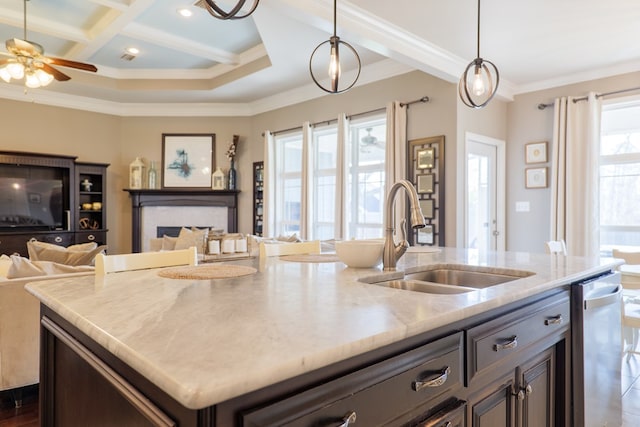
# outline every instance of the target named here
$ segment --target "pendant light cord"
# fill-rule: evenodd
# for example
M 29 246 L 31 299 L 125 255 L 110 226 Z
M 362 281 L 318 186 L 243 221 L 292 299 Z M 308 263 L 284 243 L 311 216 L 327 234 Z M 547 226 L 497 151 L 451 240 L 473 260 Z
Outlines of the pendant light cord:
M 477 58 L 480 58 L 480 0 L 478 0 L 477 13 Z
M 336 37 L 337 35 L 337 0 L 334 0 L 334 5 L 333 24 L 333 36 Z

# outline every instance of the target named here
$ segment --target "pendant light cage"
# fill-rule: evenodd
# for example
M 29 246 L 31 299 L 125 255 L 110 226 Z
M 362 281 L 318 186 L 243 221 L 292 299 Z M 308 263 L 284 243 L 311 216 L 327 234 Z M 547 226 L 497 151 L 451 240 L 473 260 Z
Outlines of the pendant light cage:
M 499 85 L 500 77 L 497 67 L 491 62 L 480 57 L 480 0 L 478 0 L 477 15 L 477 57 L 467 65 L 459 81 L 458 89 L 460 98 L 465 105 L 472 108 L 482 108 L 486 106 L 496 94 Z
M 247 1 L 248 0 L 239 0 L 236 5 L 227 11 L 218 6 L 216 0 L 205 0 L 204 5 L 207 11 L 214 17 L 218 19 L 225 20 L 233 20 L 242 19 L 247 17 L 253 13 L 259 4 L 259 0 L 253 0 L 253 4 L 247 11 L 242 14 L 239 14 Z
M 321 43 L 315 48 L 311 55 L 309 62 L 309 69 L 311 77 L 314 82 L 319 88 L 328 93 L 335 94 L 342 93 L 347 91 L 354 86 L 358 79 L 361 71 L 361 61 L 357 52 L 353 46 L 337 37 L 337 0 L 334 0 L 333 34 L 328 40 Z M 343 79 L 342 67 L 347 63 L 356 64 L 357 68 L 352 77 Z M 324 62 L 324 58 L 329 58 L 329 63 Z

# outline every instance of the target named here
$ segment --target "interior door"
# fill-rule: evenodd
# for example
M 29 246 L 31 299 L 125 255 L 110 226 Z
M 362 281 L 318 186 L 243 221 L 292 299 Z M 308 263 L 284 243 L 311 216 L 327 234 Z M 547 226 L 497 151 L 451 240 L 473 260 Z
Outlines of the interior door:
M 467 133 L 466 143 L 465 224 L 465 247 L 478 249 L 479 254 L 494 250 L 504 250 L 505 246 L 504 225 L 504 142 L 490 138 Z

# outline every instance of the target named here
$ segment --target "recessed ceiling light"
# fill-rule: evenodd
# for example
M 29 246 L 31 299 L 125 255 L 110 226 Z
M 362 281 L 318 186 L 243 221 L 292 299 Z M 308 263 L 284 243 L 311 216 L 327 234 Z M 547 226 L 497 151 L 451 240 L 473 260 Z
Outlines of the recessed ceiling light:
M 138 48 L 132 47 L 127 47 L 125 51 L 130 54 L 132 55 L 136 55 L 140 52 Z
M 177 11 L 181 16 L 186 17 L 191 17 L 193 13 L 191 10 L 191 9 L 184 7 L 186 8 L 179 8 Z

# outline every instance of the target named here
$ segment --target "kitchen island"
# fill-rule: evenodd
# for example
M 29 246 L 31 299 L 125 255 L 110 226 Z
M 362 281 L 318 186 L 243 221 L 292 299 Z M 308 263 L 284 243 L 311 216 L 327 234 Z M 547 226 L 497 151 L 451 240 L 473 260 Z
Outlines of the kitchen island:
M 619 263 L 612 259 L 589 259 L 525 253 L 494 253 L 479 261 L 477 252 L 445 248 L 436 252 L 407 252 L 397 266 L 402 271 L 433 263 L 456 263 L 525 270 L 536 274 L 473 292 L 448 295 L 436 295 L 389 288 L 361 282 L 364 277 L 382 274 L 381 269 L 349 269 L 339 262 L 325 263 L 290 262 L 275 258 L 234 261 L 236 265 L 254 266 L 258 272 L 249 276 L 219 280 L 162 279 L 155 270 L 114 273 L 101 278 L 83 277 L 28 284 L 26 289 L 40 299 L 43 309 L 43 365 L 41 381 L 43 426 L 52 425 L 65 404 L 73 406 L 76 396 L 64 399 L 69 387 L 91 391 L 96 379 L 77 366 L 87 362 L 87 371 L 98 370 L 127 402 L 134 401 L 148 424 L 132 422 L 123 425 L 283 425 L 279 422 L 242 422 L 244 414 L 313 389 L 318 385 L 343 378 L 389 359 L 404 363 L 406 359 L 394 359 L 443 338 L 462 347 L 470 344 L 474 329 L 505 314 L 513 321 L 524 307 L 547 307 L 545 297 L 565 298 L 570 284 L 615 268 Z M 453 391 L 468 387 L 473 378 L 461 366 L 470 363 L 463 358 L 458 367 L 459 384 L 449 387 Z M 571 337 L 567 328 L 554 335 L 546 348 Z M 309 406 L 322 406 L 321 397 L 307 396 Z M 79 374 L 81 384 L 61 380 Z M 442 352 L 434 351 L 434 358 L 454 354 L 447 350 Z M 500 362 L 517 367 L 517 361 L 507 358 Z M 105 397 L 96 392 L 96 403 L 105 402 Z M 490 375 L 479 370 L 476 381 Z M 111 414 L 114 408 L 93 409 Z M 564 344 L 559 353 L 571 351 Z

